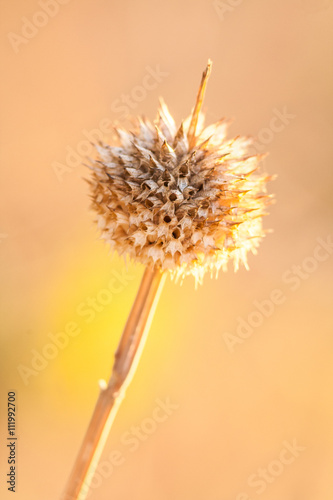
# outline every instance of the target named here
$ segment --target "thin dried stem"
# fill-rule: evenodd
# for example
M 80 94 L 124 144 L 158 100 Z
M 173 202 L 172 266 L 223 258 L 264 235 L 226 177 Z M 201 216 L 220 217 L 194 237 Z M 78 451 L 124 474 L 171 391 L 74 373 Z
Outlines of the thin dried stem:
M 148 266 L 144 274 L 134 303 L 121 338 L 115 357 L 115 361 L 111 377 L 106 388 L 102 388 L 92 417 L 67 485 L 62 500 L 84 500 L 88 493 L 91 480 L 95 471 L 116 414 L 122 399 L 136 369 L 164 282 L 165 274 Z
M 199 90 L 197 95 L 196 102 L 192 115 L 190 124 L 187 136 L 188 138 L 189 148 L 195 147 L 196 132 L 198 121 L 199 116 L 203 101 L 205 93 L 207 82 L 211 72 L 212 62 L 211 60 L 208 60 L 207 66 L 204 72 L 203 72 Z

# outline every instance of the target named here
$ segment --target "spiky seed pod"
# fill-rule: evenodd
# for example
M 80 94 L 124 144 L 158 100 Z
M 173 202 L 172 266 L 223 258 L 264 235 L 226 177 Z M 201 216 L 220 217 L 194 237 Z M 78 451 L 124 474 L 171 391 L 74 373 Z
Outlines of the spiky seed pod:
M 165 103 L 161 100 L 157 118 L 154 123 L 144 118 L 136 118 L 134 133 L 116 127 L 118 143 L 112 146 L 102 143 L 97 145 L 98 158 L 91 166 L 93 171 L 90 183 L 94 210 L 97 214 L 97 223 L 103 237 L 120 254 L 126 253 L 136 261 L 168 270 L 178 278 L 192 273 L 199 283 L 207 270 L 218 272 L 221 267 L 225 269 L 228 261 L 232 259 L 236 270 L 242 261 L 247 268 L 247 251 L 255 252 L 263 233 L 262 218 L 269 197 L 266 193 L 267 176 L 257 172 L 261 156 L 247 154 L 252 140 L 240 137 L 230 140 L 226 139 L 227 120 L 222 120 L 204 129 L 204 117 L 201 108 L 205 87 L 211 68 L 210 61 L 203 75 L 195 107 L 192 114 L 177 129 Z

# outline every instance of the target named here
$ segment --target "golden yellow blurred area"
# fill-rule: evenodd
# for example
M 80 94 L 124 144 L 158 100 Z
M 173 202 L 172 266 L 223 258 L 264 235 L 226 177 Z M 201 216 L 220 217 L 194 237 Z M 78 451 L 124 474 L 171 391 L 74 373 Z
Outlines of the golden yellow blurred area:
M 207 275 L 196 291 L 192 276 L 179 285 L 167 278 L 140 363 L 115 420 L 88 497 L 92 500 L 261 500 L 332 500 L 333 491 L 333 319 L 332 314 L 333 280 L 332 170 L 333 0 L 220 0 L 140 1 L 19 0 L 1 3 L 1 172 L 0 267 L 1 285 L 0 500 L 60 500 L 99 393 L 99 383 L 109 378 L 117 345 L 145 268 L 111 253 L 95 227 L 86 181 L 90 171 L 83 165 L 95 154 L 92 142 L 113 140 L 113 122 L 129 128 L 131 114 L 154 118 L 162 95 L 178 125 L 192 110 L 202 72 L 209 58 L 214 62 L 204 104 L 207 125 L 225 117 L 233 119 L 227 137 L 254 136 L 253 153 L 270 153 L 263 161 L 263 171 L 278 178 L 267 187 L 276 199 L 263 223 L 268 232 L 256 255 L 249 255 L 249 270 L 221 272 L 216 280 Z M 8 393 L 15 393 L 15 446 L 8 430 Z M 10 457 L 15 453 L 15 470 L 10 468 Z

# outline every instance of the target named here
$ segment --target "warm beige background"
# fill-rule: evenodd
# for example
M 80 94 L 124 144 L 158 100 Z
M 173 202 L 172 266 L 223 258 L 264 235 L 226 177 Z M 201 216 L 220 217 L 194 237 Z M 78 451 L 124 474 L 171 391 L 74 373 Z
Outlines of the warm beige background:
M 98 393 L 97 379 L 108 377 L 113 352 L 142 274 L 142 267 L 130 266 L 123 290 L 88 323 L 76 313 L 79 305 L 106 287 L 115 269 L 121 272 L 125 265 L 116 257 L 110 259 L 107 248 L 98 239 L 88 207 L 87 188 L 82 179 L 87 169 L 69 162 L 60 182 L 54 171 L 55 162 L 65 165 L 68 148 L 84 148 L 88 144 L 83 132 L 98 128 L 102 119 L 127 121 L 117 102 L 125 94 L 132 95 L 132 112 L 154 117 L 159 95 L 163 95 L 178 122 L 188 114 L 193 104 L 202 71 L 209 56 L 214 64 L 206 101 L 208 123 L 225 116 L 235 118 L 229 134 L 250 134 L 269 143 L 258 148 L 270 152 L 264 168 L 279 177 L 270 187 L 277 200 L 264 224 L 275 231 L 261 245 L 258 257 L 250 257 L 250 271 L 222 274 L 217 281 L 208 279 L 195 293 L 192 278 L 181 286 L 167 282 L 139 370 L 120 411 L 104 455 L 105 460 L 115 448 L 125 459 L 91 496 L 91 500 L 123 499 L 186 500 L 331 500 L 333 492 L 332 307 L 333 254 L 321 262 L 311 259 L 319 239 L 332 236 L 332 31 L 333 9 L 331 0 L 222 0 L 217 5 L 210 1 L 103 1 L 73 0 L 53 6 L 54 18 L 40 16 L 40 3 L 30 0 L 1 3 L 1 210 L 0 241 L 2 298 L 1 302 L 0 499 L 15 498 L 6 489 L 6 392 L 17 391 L 18 473 L 16 500 L 58 500 L 65 483 Z M 75 320 L 82 331 L 25 385 L 16 368 L 20 365 L 31 366 L 33 348 L 40 353 L 53 335 Z M 266 300 L 274 289 L 280 289 L 285 300 L 232 353 L 227 349 L 224 333 L 236 334 L 239 317 L 245 319 L 256 310 L 253 302 Z M 156 406 L 156 400 L 168 398 L 179 407 L 132 452 L 120 441 L 133 425 L 146 425 Z M 262 494 L 247 482 L 249 477 L 268 465 L 278 472 Z M 285 440 L 305 448 L 294 461 L 279 471 L 278 459 Z M 149 67 L 165 73 L 154 89 L 139 91 Z M 311 270 L 292 291 L 291 269 L 298 265 Z M 25 28 L 31 39 L 17 39 L 28 19 L 45 26 Z M 272 118 L 285 109 L 290 116 L 283 125 Z

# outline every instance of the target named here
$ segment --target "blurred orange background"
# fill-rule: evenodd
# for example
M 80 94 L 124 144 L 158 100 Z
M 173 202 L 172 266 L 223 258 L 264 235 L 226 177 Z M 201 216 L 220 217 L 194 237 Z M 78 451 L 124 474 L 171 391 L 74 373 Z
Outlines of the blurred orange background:
M 332 219 L 332 34 L 333 6 L 331 0 L 251 1 L 102 1 L 18 0 L 2 3 L 1 30 L 2 77 L 1 82 L 1 208 L 0 241 L 2 297 L 1 301 L 0 498 L 13 498 L 7 488 L 7 392 L 16 391 L 17 419 L 17 500 L 59 500 L 98 396 L 98 380 L 108 378 L 115 349 L 144 270 L 140 265 L 126 265 L 99 240 L 87 196 L 85 156 L 94 154 L 89 141 L 110 134 L 110 121 L 128 125 L 130 113 L 155 117 L 159 95 L 163 96 L 178 123 L 191 112 L 202 72 L 209 57 L 214 61 L 205 102 L 207 125 L 224 116 L 234 118 L 228 136 L 253 135 L 258 152 L 270 151 L 263 168 L 279 177 L 268 188 L 277 197 L 264 226 L 273 230 L 260 246 L 258 256 L 249 258 L 250 271 L 221 273 L 216 281 L 207 276 L 196 292 L 191 277 L 181 286 L 167 280 L 139 368 L 123 402 L 103 454 L 104 468 L 96 479 L 90 500 L 122 499 L 227 500 L 331 500 L 333 492 L 332 307 L 333 276 Z M 173 407 L 163 422 L 153 421 L 157 406 L 170 400 Z M 119 290 L 107 301 L 103 292 L 114 277 Z M 98 300 L 98 310 L 90 311 L 89 298 Z M 280 304 L 272 304 L 273 293 L 280 293 Z M 114 450 L 119 451 L 118 460 L 111 459 Z

